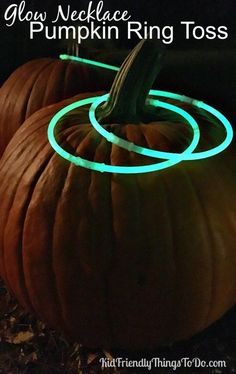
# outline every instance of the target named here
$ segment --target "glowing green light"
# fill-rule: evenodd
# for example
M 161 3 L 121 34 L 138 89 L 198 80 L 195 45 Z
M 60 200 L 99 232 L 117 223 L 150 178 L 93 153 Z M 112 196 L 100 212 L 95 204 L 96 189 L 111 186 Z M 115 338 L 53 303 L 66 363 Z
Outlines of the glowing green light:
M 51 145 L 56 152 L 62 157 L 78 166 L 79 166 L 93 170 L 103 172 L 130 174 L 143 173 L 152 172 L 170 167 L 182 161 L 182 154 L 176 154 L 173 158 L 159 163 L 141 166 L 125 166 L 107 165 L 107 164 L 89 161 L 77 156 L 74 156 L 68 152 L 63 149 L 57 142 L 55 138 L 54 131 L 56 126 L 58 122 L 64 115 L 73 110 L 84 105 L 93 104 L 97 99 L 101 100 L 101 97 L 94 97 L 81 100 L 71 104 L 65 107 L 58 112 L 56 114 L 52 119 L 49 124 L 48 131 L 48 138 Z M 193 151 L 196 147 L 198 143 L 199 137 L 199 131 L 196 123 L 195 128 L 194 134 L 192 142 L 190 146 L 183 152 L 189 153 Z M 110 134 L 109 139 L 111 142 L 114 138 L 114 134 Z M 131 142 L 127 147 L 132 147 L 133 145 Z M 189 115 L 186 113 L 187 117 Z
M 127 150 L 147 156 L 156 158 L 167 159 L 179 162 L 179 155 L 183 160 L 183 156 L 187 157 L 196 147 L 199 141 L 200 137 L 200 133 L 199 128 L 197 123 L 192 116 L 182 109 L 178 107 L 171 104 L 155 100 L 148 100 L 150 105 L 152 105 L 167 109 L 167 110 L 172 111 L 178 114 L 187 120 L 188 123 L 192 128 L 194 135 L 191 144 L 187 147 L 183 153 L 177 153 L 163 152 L 146 148 L 136 145 L 113 134 L 109 132 L 99 124 L 96 118 L 95 113 L 98 106 L 103 102 L 107 100 L 109 95 L 105 95 L 96 99 L 90 108 L 89 115 L 92 126 L 105 138 L 110 142 L 118 146 Z M 158 164 L 161 166 L 161 163 Z
M 189 154 L 183 154 L 184 160 L 197 160 L 206 158 L 214 156 L 225 150 L 229 146 L 233 139 L 233 129 L 230 123 L 224 115 L 214 108 L 207 104 L 201 101 L 181 95 L 165 91 L 155 90 L 150 90 L 149 94 L 151 95 L 174 99 L 183 102 L 190 104 L 205 111 L 210 113 L 218 119 L 221 123 L 225 129 L 226 136 L 223 142 L 219 145 L 209 150 L 200 152 L 196 152 Z M 155 105 L 154 100 L 152 100 L 152 105 Z
M 72 56 L 65 54 L 63 54 L 58 57 L 62 60 L 69 60 L 82 63 L 89 65 L 98 66 L 96 67 L 104 68 L 110 70 L 117 71 L 115 72 L 119 71 L 119 69 L 118 67 L 103 63 L 100 62 L 87 59 L 74 56 Z
M 184 117 L 192 128 L 193 132 L 193 138 L 191 143 L 181 154 L 175 153 L 163 152 L 141 147 L 123 139 L 105 130 L 96 120 L 95 111 L 99 104 L 106 100 L 108 96 L 96 97 L 86 99 L 73 103 L 59 111 L 52 119 L 48 128 L 48 138 L 51 145 L 57 153 L 67 160 L 79 166 L 93 170 L 103 172 L 120 173 L 127 174 L 151 172 L 167 168 L 176 164 L 184 160 L 196 160 L 214 156 L 227 148 L 233 139 L 233 130 L 231 125 L 224 115 L 217 110 L 201 101 L 185 96 L 165 91 L 155 90 L 150 90 L 149 95 L 163 97 L 172 99 L 187 103 L 210 113 L 218 119 L 224 127 L 226 132 L 226 136 L 223 142 L 219 145 L 209 150 L 201 152 L 193 152 L 196 148 L 198 144 L 200 135 L 199 128 L 195 120 L 186 111 L 171 104 L 150 98 L 147 100 L 150 105 L 161 107 L 175 112 Z M 167 160 L 156 164 L 141 166 L 121 166 L 109 165 L 102 163 L 92 162 L 76 156 L 72 155 L 59 146 L 54 135 L 54 130 L 58 122 L 65 114 L 78 107 L 89 104 L 93 104 L 90 109 L 89 114 L 92 126 L 103 136 L 110 142 L 128 150 L 147 156 Z M 60 55 L 61 60 L 70 60 L 87 64 L 115 71 L 119 71 L 118 67 L 78 57 L 66 55 Z
M 194 131 L 194 136 L 193 141 L 187 149 L 182 154 L 182 160 L 194 160 L 206 158 L 214 156 L 227 148 L 233 139 L 233 130 L 229 122 L 220 112 L 201 101 L 184 96 L 164 91 L 155 90 L 151 90 L 150 93 L 153 96 L 160 96 L 177 100 L 191 104 L 208 112 L 209 112 L 218 118 L 222 123 L 226 131 L 226 136 L 224 141 L 219 145 L 210 150 L 192 153 L 192 148 L 196 148 L 195 144 L 199 143 L 199 137 L 200 135 L 198 126 L 195 120 L 184 110 L 171 104 L 162 102 L 158 100 L 150 99 L 147 100 L 149 104 L 157 107 L 161 107 L 175 112 L 185 118 Z M 89 113 L 91 123 L 98 132 L 109 141 L 124 149 L 147 156 L 156 158 L 167 159 L 171 159 L 173 160 L 181 154 L 153 150 L 138 146 L 115 135 L 110 133 L 101 126 L 96 119 L 95 112 L 99 104 L 107 100 L 108 95 L 104 95 L 96 100 L 91 107 Z
M 219 145 L 213 149 L 208 150 L 203 152 L 199 152 L 193 153 L 192 152 L 190 160 L 196 160 L 204 158 L 211 157 L 223 151 L 229 146 L 233 139 L 233 129 L 230 123 L 224 115 L 214 108 L 210 106 L 209 105 L 199 101 L 197 105 L 200 108 L 210 113 L 215 116 L 218 120 L 220 120 L 226 131 L 226 136 L 224 141 Z

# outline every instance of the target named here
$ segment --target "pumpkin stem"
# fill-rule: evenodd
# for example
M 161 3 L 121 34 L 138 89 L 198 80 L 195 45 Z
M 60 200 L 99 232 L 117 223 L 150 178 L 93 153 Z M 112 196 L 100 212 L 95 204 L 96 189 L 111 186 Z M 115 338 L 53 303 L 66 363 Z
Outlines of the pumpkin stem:
M 79 44 L 77 42 L 73 41 L 72 42 L 70 41 L 67 47 L 67 54 L 70 55 L 78 57 L 79 55 Z
M 139 123 L 146 110 L 145 105 L 146 99 L 155 79 L 159 72 L 161 67 L 160 62 L 162 55 L 160 44 L 152 40 L 142 40 L 131 52 L 125 60 L 116 76 L 111 89 L 109 98 L 107 102 L 97 110 L 97 116 L 100 122 L 107 123 L 116 122 L 129 123 L 127 122 Z

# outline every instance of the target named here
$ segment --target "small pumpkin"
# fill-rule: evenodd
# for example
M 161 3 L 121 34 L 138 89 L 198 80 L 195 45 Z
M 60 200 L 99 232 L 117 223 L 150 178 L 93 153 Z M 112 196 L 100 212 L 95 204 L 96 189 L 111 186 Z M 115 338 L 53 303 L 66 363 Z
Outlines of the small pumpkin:
M 10 289 L 25 308 L 35 313 L 52 327 L 60 330 L 68 337 L 90 347 L 108 347 L 128 349 L 148 349 L 186 339 L 205 328 L 218 319 L 236 302 L 236 260 L 235 241 L 236 227 L 235 170 L 232 170 L 231 149 L 213 158 L 196 161 L 183 162 L 168 169 L 148 174 L 130 175 L 100 173 L 77 167 L 63 159 L 52 150 L 47 138 L 47 130 L 50 119 L 61 107 L 82 97 L 77 97 L 39 110 L 25 122 L 12 139 L 0 163 L 0 272 Z M 156 73 L 159 57 L 155 44 L 147 40 L 136 47 L 120 71 L 111 90 L 110 100 L 97 113 L 107 129 L 128 140 L 140 145 L 171 152 L 183 149 L 190 139 L 190 130 L 177 118 L 161 120 L 158 110 L 149 112 L 143 103 Z M 157 161 L 128 151 L 109 143 L 94 130 L 88 120 L 88 107 L 73 110 L 60 121 L 57 136 L 58 142 L 70 152 L 90 160 L 118 165 L 141 165 Z M 213 126 L 203 120 L 201 112 L 188 105 L 188 110 L 197 117 L 201 128 L 202 141 L 199 148 L 210 147 L 223 136 L 220 128 L 215 132 L 217 125 Z
M 28 62 L 13 72 L 0 89 L 0 157 L 14 133 L 28 117 L 38 110 L 44 107 L 75 95 L 81 92 L 85 92 L 110 89 L 113 78 L 113 73 L 97 67 L 81 63 L 49 58 L 43 58 L 34 60 Z

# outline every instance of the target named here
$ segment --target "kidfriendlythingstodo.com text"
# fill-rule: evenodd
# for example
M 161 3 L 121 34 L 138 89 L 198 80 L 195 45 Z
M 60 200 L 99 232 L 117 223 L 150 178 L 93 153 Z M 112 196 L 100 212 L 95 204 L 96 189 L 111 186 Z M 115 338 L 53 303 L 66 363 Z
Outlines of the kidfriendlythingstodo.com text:
M 4 13 L 4 19 L 6 26 L 12 29 L 17 22 L 24 22 L 29 24 L 29 38 L 33 39 L 38 35 L 42 35 L 48 40 L 72 39 L 80 44 L 83 40 L 90 39 L 117 40 L 120 36 L 120 31 L 119 27 L 121 22 L 126 24 L 127 30 L 127 39 L 157 39 L 165 44 L 169 44 L 173 43 L 175 36 L 175 30 L 173 25 L 167 25 L 163 26 L 155 25 L 149 25 L 147 21 L 142 22 L 132 19 L 132 15 L 126 10 L 109 11 L 105 6 L 103 1 L 99 1 L 96 5 L 90 0 L 86 9 L 74 9 L 69 5 L 58 5 L 55 9 L 55 14 L 49 18 L 47 11 L 34 11 L 28 7 L 25 1 L 22 1 L 18 4 L 13 3 L 7 7 Z M 206 39 L 210 40 L 219 39 L 223 40 L 228 38 L 229 34 L 227 25 L 210 25 L 204 27 L 198 24 L 193 20 L 180 20 L 180 26 L 182 27 L 185 40 L 193 39 L 198 40 Z

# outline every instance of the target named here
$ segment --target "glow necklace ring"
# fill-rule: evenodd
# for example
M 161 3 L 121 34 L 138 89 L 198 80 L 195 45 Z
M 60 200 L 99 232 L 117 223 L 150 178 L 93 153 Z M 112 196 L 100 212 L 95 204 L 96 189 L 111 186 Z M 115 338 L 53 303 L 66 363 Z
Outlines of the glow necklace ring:
M 196 160 L 211 157 L 221 152 L 229 146 L 233 138 L 233 130 L 231 125 L 227 119 L 218 111 L 212 107 L 200 101 L 184 96 L 163 91 L 156 90 L 152 90 L 148 93 L 153 96 L 159 96 L 173 99 L 190 104 L 198 108 L 200 108 L 212 114 L 220 120 L 226 131 L 226 136 L 223 142 L 219 145 L 209 150 L 195 153 L 189 152 L 189 146 L 181 155 L 181 161 L 182 160 Z M 90 108 L 89 115 L 91 123 L 98 132 L 110 142 L 124 149 L 147 156 L 157 158 L 173 160 L 180 156 L 180 153 L 174 153 L 158 151 L 136 145 L 109 132 L 102 127 L 97 120 L 95 114 L 97 107 L 103 102 L 107 100 L 108 96 L 107 94 L 96 99 Z M 192 127 L 194 132 L 198 140 L 199 130 L 197 123 L 187 112 L 180 108 L 171 104 L 152 99 L 147 99 L 148 104 L 158 107 L 164 108 L 168 110 L 174 111 L 184 117 Z
M 223 142 L 219 145 L 209 150 L 200 152 L 192 153 L 191 152 L 190 157 L 184 159 L 187 160 L 197 160 L 214 156 L 225 150 L 229 146 L 233 139 L 233 129 L 230 123 L 226 117 L 221 113 L 217 110 L 211 106 L 203 102 L 183 95 L 172 93 L 166 91 L 154 90 L 150 90 L 149 95 L 157 95 L 161 97 L 169 98 L 190 104 L 207 112 L 208 112 L 217 118 L 221 123 L 225 129 L 226 133 L 226 136 Z M 155 100 L 150 100 L 150 102 L 153 106 Z
M 154 96 L 158 96 L 173 99 L 182 102 L 188 103 L 194 106 L 212 114 L 222 123 L 226 131 L 226 136 L 224 141 L 219 145 L 212 149 L 206 151 L 193 153 L 199 143 L 200 134 L 198 126 L 195 120 L 185 111 L 176 106 L 153 99 L 148 99 L 148 103 L 154 106 L 157 106 L 171 110 L 181 115 L 186 119 L 193 130 L 193 137 L 192 142 L 183 153 L 179 154 L 166 152 L 162 152 L 138 146 L 132 143 L 120 138 L 104 129 L 97 121 L 95 115 L 95 111 L 98 105 L 105 100 L 105 96 L 101 97 L 95 97 L 82 100 L 74 103 L 60 110 L 51 120 L 48 129 L 48 138 L 51 145 L 57 153 L 67 160 L 79 166 L 102 172 L 120 173 L 129 174 L 150 172 L 163 169 L 174 165 L 184 160 L 195 160 L 213 156 L 221 152 L 227 148 L 233 139 L 233 130 L 231 125 L 224 115 L 212 107 L 200 101 L 181 95 L 165 91 L 155 90 L 150 90 L 149 95 Z M 92 162 L 79 157 L 74 156 L 63 149 L 57 142 L 54 135 L 54 130 L 57 123 L 65 114 L 74 109 L 87 104 L 92 104 L 89 114 L 92 126 L 109 141 L 117 145 L 130 151 L 151 157 L 168 159 L 166 161 L 156 164 L 141 166 L 119 166 L 107 165 L 102 163 Z M 70 60 L 92 65 L 111 70 L 118 71 L 119 67 L 114 66 L 78 57 L 66 55 L 60 55 L 61 60 Z
M 97 105 L 107 97 L 107 95 L 103 96 L 89 98 L 77 101 L 65 107 L 55 114 L 51 120 L 48 127 L 48 139 L 52 147 L 60 156 L 76 165 L 92 170 L 103 172 L 130 174 L 143 173 L 152 172 L 170 167 L 182 161 L 183 159 L 183 155 L 190 154 L 194 151 L 198 144 L 200 139 L 200 133 L 199 128 L 195 120 L 186 112 L 182 109 L 170 104 L 168 104 L 168 109 L 176 112 L 181 115 L 186 119 L 193 130 L 193 138 L 191 143 L 182 153 L 171 155 L 173 154 L 165 152 L 168 160 L 154 164 L 138 166 L 118 166 L 89 161 L 78 156 L 75 156 L 66 151 L 57 143 L 54 132 L 56 126 L 59 120 L 67 113 L 75 109 L 88 104 L 97 103 Z M 130 144 L 133 148 L 134 144 L 126 141 L 128 150 L 129 150 Z M 107 135 L 109 139 L 113 138 L 113 134 L 109 133 Z M 158 100 L 158 105 L 167 104 L 167 103 L 162 103 Z M 93 122 L 90 123 L 94 126 Z M 123 142 L 123 139 L 119 140 Z
M 123 139 L 106 130 L 99 123 L 96 118 L 95 114 L 97 107 L 108 99 L 109 94 L 107 94 L 97 98 L 90 108 L 89 113 L 90 122 L 95 129 L 108 141 L 120 147 L 130 151 L 150 157 L 165 159 L 171 160 L 179 162 L 179 158 L 181 155 L 181 160 L 183 160 L 191 155 L 193 150 L 194 150 L 199 142 L 200 138 L 200 131 L 197 123 L 190 114 L 189 114 L 184 110 L 174 105 L 157 100 L 153 100 L 149 99 L 148 102 L 152 105 L 158 107 L 167 109 L 168 111 L 172 111 L 178 114 L 187 120 L 188 123 L 192 128 L 194 135 L 193 139 L 190 145 L 181 153 L 173 153 L 154 150 L 136 145 L 129 141 Z M 152 93 L 153 96 L 160 96 L 155 93 Z M 161 165 L 161 163 L 158 164 Z
M 186 96 L 165 91 L 155 90 L 150 90 L 149 94 L 172 99 L 182 102 L 188 103 L 196 107 L 204 110 L 210 113 L 217 118 L 221 122 L 224 127 L 226 131 L 226 138 L 221 144 L 214 148 L 203 152 L 197 152 L 190 155 L 191 157 L 186 158 L 187 154 L 184 154 L 184 160 L 195 160 L 204 158 L 211 157 L 221 152 L 227 148 L 230 144 L 233 138 L 233 131 L 232 127 L 230 123 L 224 115 L 214 108 L 203 102 Z M 82 58 L 80 57 L 63 54 L 58 57 L 62 60 L 68 60 L 88 65 L 90 65 L 118 72 L 120 68 L 119 67 L 97 61 Z M 155 100 L 149 100 L 149 104 L 150 103 L 155 106 L 157 104 Z M 136 148 L 131 145 L 132 151 L 137 152 Z M 163 153 L 161 157 L 160 152 L 158 158 L 165 158 Z M 98 130 L 100 125 L 96 122 L 95 124 Z M 150 156 L 150 149 L 146 151 Z M 168 158 L 172 158 L 172 154 L 169 154 Z M 153 151 L 153 157 L 155 157 L 155 151 Z

